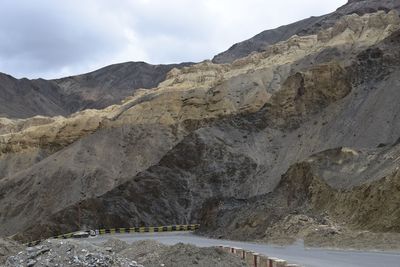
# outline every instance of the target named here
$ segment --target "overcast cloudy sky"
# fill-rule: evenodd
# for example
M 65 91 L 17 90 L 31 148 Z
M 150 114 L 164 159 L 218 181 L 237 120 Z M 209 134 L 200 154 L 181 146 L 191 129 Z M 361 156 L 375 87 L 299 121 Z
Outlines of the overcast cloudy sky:
M 51 0 L 0 0 L 0 71 L 17 77 L 42 78 L 54 78 L 87 72 L 114 63 L 129 61 L 145 61 L 151 63 L 167 63 L 187 61 L 199 61 L 210 58 L 214 55 L 225 50 L 235 43 L 249 38 L 262 31 L 305 18 L 325 14 L 348 2 L 345 0 L 222 0 L 71 0 L 57 1 Z

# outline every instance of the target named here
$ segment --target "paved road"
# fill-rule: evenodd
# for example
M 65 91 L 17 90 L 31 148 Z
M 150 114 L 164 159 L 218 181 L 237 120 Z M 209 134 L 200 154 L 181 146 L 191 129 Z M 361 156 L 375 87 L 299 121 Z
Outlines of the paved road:
M 100 243 L 105 241 L 109 238 L 117 238 L 125 241 L 129 243 L 140 240 L 149 239 L 157 240 L 165 244 L 173 245 L 180 242 L 192 244 L 202 247 L 212 246 L 216 246 L 220 244 L 234 247 L 238 247 L 254 251 L 268 256 L 281 258 L 286 260 L 291 263 L 296 263 L 308 267 L 377 267 L 400 267 L 400 254 L 396 253 L 371 252 L 349 251 L 345 251 L 321 249 L 312 249 L 306 248 L 300 243 L 290 246 L 283 247 L 277 246 L 245 242 L 241 242 L 207 238 L 194 235 L 189 232 L 168 232 L 166 233 L 120 234 L 106 235 L 90 238 L 89 241 L 95 243 Z

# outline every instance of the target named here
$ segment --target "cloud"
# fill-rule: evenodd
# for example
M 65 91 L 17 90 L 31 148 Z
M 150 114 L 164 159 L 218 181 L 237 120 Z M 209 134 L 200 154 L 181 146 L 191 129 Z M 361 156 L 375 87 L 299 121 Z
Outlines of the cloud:
M 227 49 L 234 43 L 247 39 L 264 30 L 293 22 L 314 15 L 320 15 L 333 11 L 347 0 L 322 1 L 318 0 L 283 0 L 279 1 L 251 0 L 123 0 L 116 1 L 98 0 L 81 1 L 77 0 L 62 1 L 42 0 L 1 0 L 0 5 L 0 71 L 19 77 L 38 77 L 53 78 L 90 71 L 114 63 L 129 61 L 147 61 L 151 63 L 167 63 L 187 61 L 198 61 L 209 58 L 217 53 Z

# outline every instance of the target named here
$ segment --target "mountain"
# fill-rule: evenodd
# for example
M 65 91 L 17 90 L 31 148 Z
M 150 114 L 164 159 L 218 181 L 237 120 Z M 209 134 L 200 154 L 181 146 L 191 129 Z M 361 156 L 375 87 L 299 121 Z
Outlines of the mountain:
M 225 238 L 285 242 L 303 238 L 308 245 L 400 249 L 399 212 L 400 102 L 400 17 L 396 10 L 372 12 L 344 15 L 329 26 L 313 34 L 297 35 L 227 64 L 218 64 L 208 61 L 171 69 L 156 87 L 146 90 L 136 90 L 121 102 L 101 109 L 84 109 L 68 116 L 36 116 L 22 119 L 0 118 L 0 235 L 22 240 L 33 240 L 79 229 L 108 228 L 153 225 L 200 223 L 202 234 Z M 76 77 L 51 81 L 65 93 L 69 89 L 83 96 L 94 87 Z M 113 94 L 117 84 L 130 84 L 131 80 L 109 80 L 108 71 L 103 74 L 105 86 L 96 88 L 97 95 Z M 90 79 L 102 80 L 96 75 Z
M 159 83 L 165 79 L 167 73 L 172 69 L 190 65 L 193 63 L 187 63 L 163 65 L 153 65 L 143 62 L 125 62 L 127 63 L 116 64 L 105 67 L 90 73 L 53 80 L 51 81 L 59 86 L 68 98 L 72 98 L 78 94 L 80 101 L 76 103 L 69 103 L 66 107 L 71 108 L 75 111 L 91 108 L 99 109 L 104 108 L 110 105 L 118 103 L 126 97 L 132 95 L 136 89 L 147 89 L 156 87 Z
M 342 16 L 354 13 L 361 15 L 368 13 L 372 13 L 380 10 L 387 11 L 394 9 L 400 11 L 400 0 L 349 0 L 347 4 L 337 9 L 336 11 L 329 14 L 317 17 L 312 17 L 287 25 L 274 29 L 264 31 L 249 39 L 233 45 L 228 50 L 217 55 L 213 59 L 213 63 L 230 63 L 239 58 L 247 56 L 253 52 L 259 52 L 263 51 L 270 45 L 289 39 L 291 36 L 296 35 L 303 36 L 317 33 L 321 30 L 331 27 Z
M 51 116 L 55 116 L 60 115 L 65 116 L 81 110 L 91 108 L 100 109 L 119 102 L 126 97 L 132 95 L 136 89 L 145 88 L 152 88 L 165 78 L 166 73 L 173 68 L 190 65 L 191 63 L 174 64 L 166 65 L 152 65 L 142 62 L 127 62 L 108 66 L 90 73 L 53 80 L 36 79 L 32 80 L 26 79 L 16 79 L 11 76 L 0 73 L 0 116 L 14 118 L 28 118 L 36 115 Z
M 50 82 L 41 79 L 32 81 L 27 79 L 16 79 L 12 76 L 0 73 L 0 117 L 25 118 L 41 114 L 50 116 L 55 115 L 67 115 L 67 106 L 64 104 L 63 93 L 58 86 Z

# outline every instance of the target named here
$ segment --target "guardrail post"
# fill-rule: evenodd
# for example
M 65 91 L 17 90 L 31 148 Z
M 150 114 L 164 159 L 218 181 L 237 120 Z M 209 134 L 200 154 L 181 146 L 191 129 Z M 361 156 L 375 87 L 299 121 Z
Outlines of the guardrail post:
M 268 260 L 268 267 L 274 267 L 274 263 L 276 258 L 270 257 Z
M 233 254 L 240 257 L 242 259 L 249 265 L 253 267 L 302 267 L 296 264 L 288 264 L 287 261 L 277 258 L 270 257 L 262 255 L 259 254 L 252 251 L 248 251 L 241 248 L 225 246 L 223 245 L 218 245 L 217 247 L 223 251 Z
M 252 253 L 254 252 L 249 251 L 245 251 L 245 262 L 251 266 L 253 266 L 254 262 L 253 258 L 253 254 Z
M 287 262 L 284 260 L 283 260 L 276 258 L 269 258 L 269 267 L 287 267 Z
M 277 259 L 279 260 L 276 260 L 276 265 L 277 263 L 276 267 L 287 267 L 287 261 L 281 259 Z
M 260 259 L 260 257 L 258 253 L 253 253 L 253 266 L 255 267 L 259 267 Z
M 268 258 L 267 256 L 262 255 L 261 254 L 260 259 L 259 267 L 269 267 Z
M 241 258 L 243 258 L 243 249 L 239 248 L 235 248 L 235 254 Z

